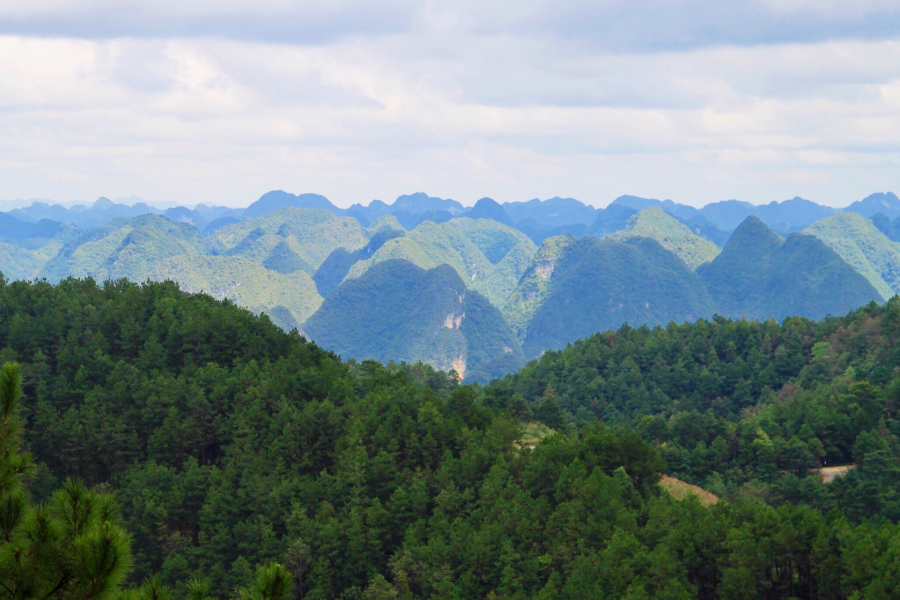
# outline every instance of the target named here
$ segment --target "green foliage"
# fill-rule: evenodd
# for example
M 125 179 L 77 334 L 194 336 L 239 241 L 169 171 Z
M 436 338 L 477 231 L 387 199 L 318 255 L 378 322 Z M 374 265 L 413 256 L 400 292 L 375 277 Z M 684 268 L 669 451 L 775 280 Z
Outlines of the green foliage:
M 47 263 L 39 275 L 55 282 L 67 276 L 83 277 L 90 276 L 99 280 L 127 278 L 137 281 L 143 280 L 152 269 L 163 259 L 183 254 L 205 254 L 202 237 L 197 229 L 184 223 L 176 223 L 162 216 L 147 214 L 129 220 L 115 219 L 102 226 L 87 231 L 79 238 L 65 245 L 57 256 Z
M 444 223 L 423 222 L 403 236 L 388 241 L 368 259 L 357 263 L 349 270 L 347 278 L 356 278 L 373 266 L 383 261 L 400 259 L 408 261 L 424 269 L 432 269 L 446 263 L 452 267 L 469 288 L 483 295 L 496 307 L 502 307 L 531 261 L 537 248 L 525 234 L 494 221 L 483 219 L 456 218 Z
M 356 279 L 348 280 L 329 295 L 320 308 L 304 325 L 304 329 L 315 341 L 347 358 L 372 359 L 383 361 L 424 362 L 442 370 L 454 370 L 462 377 L 472 368 L 485 381 L 495 374 L 504 375 L 523 364 L 521 349 L 498 310 L 478 293 L 468 289 L 453 269 L 445 265 L 427 271 L 407 261 L 392 260 L 379 262 Z M 512 354 L 513 362 L 502 360 Z
M 750 217 L 740 225 L 722 251 L 712 262 L 698 268 L 698 273 L 706 286 L 719 314 L 734 318 L 760 319 L 775 318 L 781 320 L 788 316 L 800 315 L 815 319 L 844 314 L 880 297 L 875 288 L 823 242 L 810 235 L 794 234 L 783 240 L 756 217 Z
M 327 210 L 319 210 L 295 208 L 283 208 L 259 217 L 243 219 L 239 222 L 219 229 L 208 238 L 207 244 L 211 253 L 217 255 L 239 256 L 282 273 L 304 270 L 311 276 L 332 252 L 340 247 L 351 252 L 364 247 L 370 234 L 352 217 L 339 217 Z
M 45 510 L 62 524 L 117 522 L 109 497 L 84 485 L 115 491 L 134 551 L 131 598 L 217 597 L 301 598 L 804 598 L 889 597 L 895 594 L 898 553 L 897 401 L 900 396 L 900 301 L 866 307 L 843 319 L 755 323 L 716 320 L 659 328 L 626 328 L 593 337 L 532 363 L 519 374 L 484 387 L 463 385 L 422 365 L 381 365 L 373 361 L 343 363 L 335 356 L 226 301 L 185 294 L 171 284 L 96 283 L 67 279 L 56 285 L 18 282 L 0 286 L 0 354 L 21 360 L 28 442 L 38 464 L 56 479 L 79 473 L 86 485 L 69 483 Z M 662 470 L 716 489 L 726 500 L 708 508 L 693 499 L 674 500 L 657 486 Z M 845 477 L 823 487 L 808 465 L 851 458 L 859 462 Z M 522 424 L 535 415 L 562 426 L 555 432 Z M 589 415 L 602 409 L 605 425 Z M 0 391 L 16 388 L 0 377 Z M 101 572 L 102 561 L 85 562 Z
M 131 563 L 129 538 L 122 529 L 112 496 L 87 489 L 79 480 L 68 480 L 46 505 L 34 505 L 27 500 L 22 484 L 22 477 L 30 470 L 31 458 L 20 451 L 21 426 L 17 417 L 18 407 L 22 394 L 22 377 L 17 363 L 7 361 L 0 369 L 0 599 L 35 598 L 111 598 L 127 574 Z
M 625 227 L 620 231 L 612 234 L 612 238 L 623 241 L 637 237 L 643 237 L 653 239 L 663 247 L 677 256 L 692 270 L 705 263 L 712 261 L 719 253 L 719 248 L 713 243 L 694 234 L 689 228 L 667 213 L 661 207 L 650 207 L 639 212 L 631 217 Z
M 32 237 L 0 240 L 0 268 L 6 277 L 13 280 L 35 278 L 49 260 L 55 257 L 65 244 L 80 236 L 82 232 L 78 227 L 70 224 L 62 224 L 51 231 L 35 232 L 35 236 L 40 234 L 51 237 Z
M 310 276 L 304 271 L 296 271 L 289 274 L 282 274 L 239 257 L 181 255 L 161 261 L 146 277 L 151 280 L 158 281 L 170 280 L 179 284 L 182 289 L 190 293 L 205 292 L 218 299 L 227 298 L 235 303 L 256 313 L 267 313 L 274 322 L 287 331 L 297 328 L 318 309 L 322 301 Z
M 873 222 L 856 213 L 842 212 L 817 222 L 804 231 L 815 236 L 836 252 L 851 266 L 868 280 L 885 301 L 900 291 L 900 243 L 892 241 L 876 228 Z
M 569 426 L 600 420 L 632 428 L 657 446 L 668 464 L 669 473 L 727 498 L 756 497 L 778 504 L 790 501 L 809 504 L 825 512 L 838 509 L 851 519 L 900 519 L 900 487 L 896 478 L 900 457 L 898 403 L 900 396 L 900 354 L 895 346 L 900 324 L 900 303 L 896 299 L 881 307 L 871 304 L 843 318 L 817 322 L 794 318 L 783 323 L 730 321 L 723 318 L 663 328 L 625 328 L 584 339 L 559 352 L 549 352 L 514 375 L 486 387 L 488 397 L 521 398 L 538 419 L 558 421 L 559 417 L 540 409 L 551 399 L 560 407 Z M 822 488 L 816 467 L 856 463 L 845 476 Z
M 524 321 L 528 323 L 523 344 L 526 356 L 535 356 L 547 349 L 561 348 L 572 340 L 628 322 L 658 324 L 672 320 L 683 321 L 711 315 L 713 311 L 711 302 L 697 276 L 681 261 L 654 241 L 646 238 L 634 238 L 624 242 L 586 237 L 579 240 L 568 238 L 548 240 L 549 251 L 540 253 L 504 311 L 520 330 Z

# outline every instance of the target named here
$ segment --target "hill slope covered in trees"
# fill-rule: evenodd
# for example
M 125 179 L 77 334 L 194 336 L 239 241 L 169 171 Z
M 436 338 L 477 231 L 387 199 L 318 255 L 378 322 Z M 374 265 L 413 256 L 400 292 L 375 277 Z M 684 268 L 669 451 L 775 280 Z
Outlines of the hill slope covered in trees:
M 715 244 L 696 235 L 685 225 L 681 223 L 658 207 L 649 207 L 632 216 L 624 228 L 616 233 L 612 234 L 612 238 L 623 241 L 637 237 L 654 239 L 662 246 L 677 256 L 691 269 L 696 269 L 699 265 L 709 262 L 715 258 L 719 251 Z
M 889 239 L 869 220 L 856 213 L 847 212 L 837 214 L 817 222 L 804 231 L 820 239 L 836 252 L 851 266 L 866 278 L 881 295 L 885 301 L 900 292 L 900 244 Z
M 813 318 L 823 318 L 828 315 L 841 315 L 880 297 L 878 291 L 835 252 L 814 236 L 794 233 L 784 240 L 755 217 L 750 217 L 741 224 L 718 256 L 712 262 L 698 268 L 698 274 L 709 292 L 718 313 L 728 317 L 766 320 L 771 317 L 781 320 L 788 316 L 801 315 Z
M 455 271 L 446 264 L 427 271 L 404 260 L 387 260 L 376 264 L 358 278 L 347 281 L 330 294 L 321 307 L 305 324 L 304 329 L 313 340 L 346 358 L 375 359 L 384 362 L 394 361 L 425 362 L 441 370 L 454 370 L 462 377 L 471 372 L 478 373 L 483 380 L 508 373 L 523 364 L 521 348 L 499 311 L 477 292 L 468 289 Z
M 255 565 L 279 561 L 290 571 L 303 598 L 785 598 L 893 597 L 900 558 L 896 503 L 896 343 L 900 309 L 895 302 L 820 323 L 797 319 L 784 324 L 706 321 L 661 329 L 626 329 L 599 335 L 562 352 L 550 352 L 519 375 L 485 388 L 459 385 L 424 366 L 385 367 L 373 362 L 347 363 L 229 302 L 184 294 L 170 284 L 107 284 L 64 279 L 59 285 L 17 282 L 0 286 L 0 359 L 22 361 L 26 442 L 40 468 L 27 485 L 33 501 L 42 501 L 68 475 L 115 492 L 134 555 L 133 583 L 157 571 L 163 584 L 208 577 L 213 596 L 230 596 L 253 580 Z M 622 417 L 607 425 L 575 422 L 529 449 L 521 445 L 522 421 L 536 417 L 566 427 L 558 406 L 575 393 L 619 403 Z M 663 471 L 708 481 L 718 473 L 725 488 L 715 506 L 673 499 L 656 486 Z M 818 458 L 843 458 L 848 451 L 858 464 L 846 477 L 824 487 L 806 469 Z M 640 401 L 648 393 L 659 415 L 642 413 Z M 728 485 L 743 476 L 753 478 L 729 494 Z M 678 390 L 697 387 L 698 400 Z M 682 411 L 674 399 L 689 398 Z
M 658 324 L 672 320 L 681 321 L 713 315 L 713 305 L 696 275 L 679 259 L 653 240 L 646 238 L 632 238 L 625 242 L 608 239 L 559 237 L 547 241 L 504 309 L 522 339 L 526 356 L 535 356 L 545 349 L 564 347 L 568 342 L 623 322 Z

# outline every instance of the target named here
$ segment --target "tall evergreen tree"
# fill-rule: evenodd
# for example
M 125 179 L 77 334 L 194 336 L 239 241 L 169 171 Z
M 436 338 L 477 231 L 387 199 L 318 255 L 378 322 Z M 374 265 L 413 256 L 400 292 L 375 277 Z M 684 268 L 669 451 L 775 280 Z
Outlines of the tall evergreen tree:
M 131 563 L 129 537 L 119 524 L 118 512 L 112 496 L 89 489 L 80 481 L 71 479 L 45 504 L 30 504 L 21 481 L 31 468 L 31 456 L 21 451 L 22 426 L 16 415 L 22 392 L 19 364 L 7 361 L 0 370 L 0 537 L 0 599 L 102 599 L 112 597 L 127 574 Z

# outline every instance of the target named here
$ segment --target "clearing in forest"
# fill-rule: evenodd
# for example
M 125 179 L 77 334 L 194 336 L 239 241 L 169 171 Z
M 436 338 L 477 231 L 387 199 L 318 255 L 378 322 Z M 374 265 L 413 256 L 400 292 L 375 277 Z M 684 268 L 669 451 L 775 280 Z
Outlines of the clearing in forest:
M 713 494 L 695 485 L 689 484 L 673 477 L 662 475 L 659 485 L 672 496 L 680 501 L 691 495 L 696 496 L 702 505 L 709 506 L 718 502 L 719 498 Z

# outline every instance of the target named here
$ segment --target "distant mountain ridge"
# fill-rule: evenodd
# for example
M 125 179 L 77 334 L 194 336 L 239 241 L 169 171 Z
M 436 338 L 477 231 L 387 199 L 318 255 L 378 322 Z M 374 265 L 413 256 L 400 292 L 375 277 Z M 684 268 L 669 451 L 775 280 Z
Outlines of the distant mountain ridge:
M 631 214 L 655 206 L 687 225 L 694 234 L 709 240 L 721 247 L 735 228 L 749 216 L 756 216 L 770 227 L 784 234 L 800 231 L 815 222 L 842 210 L 817 204 L 799 197 L 757 206 L 744 201 L 730 200 L 711 203 L 699 208 L 665 200 L 626 195 L 617 198 L 605 208 L 596 208 L 572 198 L 555 197 L 545 200 L 498 203 L 490 198 L 482 198 L 473 207 L 466 207 L 454 200 L 430 196 L 423 192 L 399 196 L 391 205 L 376 199 L 367 205 L 355 204 L 346 209 L 337 207 L 323 195 L 313 193 L 294 194 L 278 189 L 264 194 L 245 209 L 200 204 L 192 209 L 182 206 L 160 209 L 140 200 L 131 204 L 117 203 L 102 197 L 90 206 L 80 204 L 68 207 L 41 201 L 5 213 L 27 223 L 44 219 L 71 223 L 84 229 L 105 224 L 114 218 L 131 218 L 145 214 L 162 214 L 173 220 L 192 224 L 207 235 L 242 218 L 255 218 L 282 208 L 299 208 L 327 210 L 338 216 L 352 216 L 366 228 L 382 216 L 393 215 L 407 231 L 424 221 L 443 222 L 462 216 L 490 219 L 521 230 L 537 244 L 554 235 L 601 236 L 618 230 Z M 873 194 L 846 207 L 843 212 L 857 212 L 869 219 L 883 213 L 889 221 L 900 218 L 900 199 L 891 192 Z M 900 238 L 900 224 L 895 237 Z
M 484 380 L 514 370 L 524 360 L 600 330 L 694 320 L 719 314 L 756 319 L 842 314 L 872 300 L 883 301 L 900 289 L 900 228 L 890 221 L 896 196 L 889 193 L 870 196 L 842 212 L 798 198 L 757 207 L 738 201 L 717 202 L 700 209 L 664 201 L 624 195 L 602 210 L 567 197 L 502 204 L 485 197 L 471 207 L 423 193 L 401 196 L 392 205 L 378 201 L 341 210 L 319 194 L 294 194 L 275 190 L 245 209 L 209 206 L 154 208 L 145 203 L 123 204 L 101 199 L 92 206 L 63 206 L 39 203 L 0 215 L 0 270 L 10 279 L 45 277 L 54 281 L 70 276 L 104 279 L 171 279 L 187 290 L 229 299 L 255 312 L 268 314 L 281 328 L 299 330 L 329 348 L 372 357 L 374 349 L 348 340 L 367 330 L 352 319 L 355 314 L 373 315 L 396 335 L 388 346 L 395 360 L 423 360 L 442 369 L 453 363 L 469 378 Z M 470 300 L 465 331 L 424 334 L 436 316 L 408 301 L 443 303 L 455 293 Z M 45 215 L 63 215 L 87 226 L 47 219 Z M 721 227 L 747 214 L 734 233 Z M 799 233 L 786 232 L 822 214 Z M 400 291 L 386 289 L 378 277 L 394 282 Z

